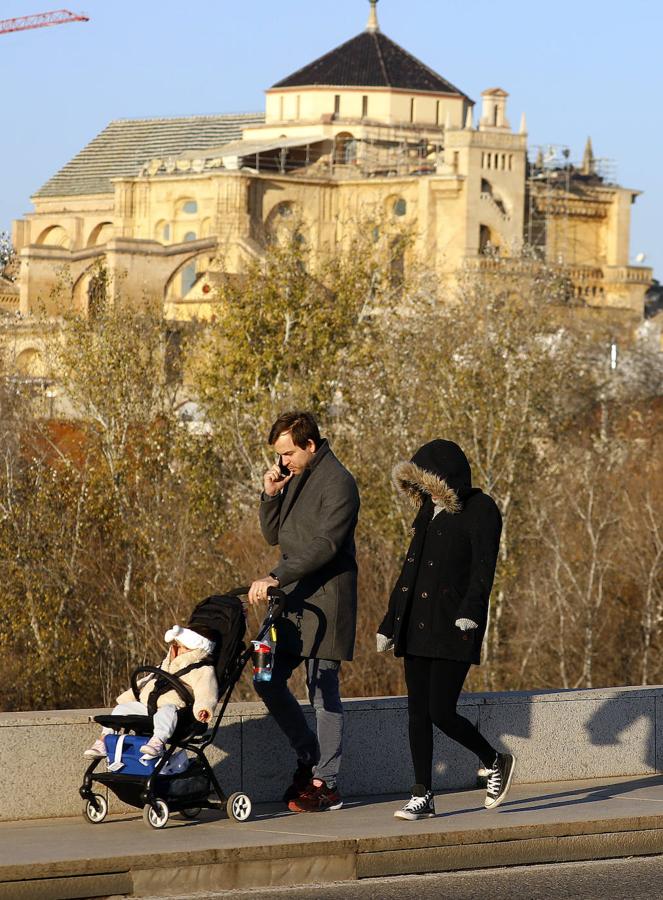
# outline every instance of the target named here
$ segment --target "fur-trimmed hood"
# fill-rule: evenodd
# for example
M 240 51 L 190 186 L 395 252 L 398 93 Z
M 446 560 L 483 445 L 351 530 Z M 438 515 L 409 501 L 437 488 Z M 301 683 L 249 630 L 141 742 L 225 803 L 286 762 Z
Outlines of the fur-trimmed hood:
M 422 468 L 411 461 L 402 461 L 397 463 L 392 472 L 392 479 L 399 492 L 405 496 L 415 509 L 420 509 L 426 495 L 433 496 L 440 499 L 442 507 L 446 512 L 453 513 L 459 512 L 461 506 L 458 496 L 454 490 L 450 488 L 444 479 Z
M 392 472 L 393 481 L 397 488 L 411 503 L 415 509 L 419 509 L 427 497 L 435 496 L 440 502 L 443 509 L 449 513 L 458 513 L 462 508 L 462 503 L 473 491 L 471 484 L 471 470 L 467 458 L 458 445 L 450 441 L 436 440 L 424 445 L 416 452 L 411 460 L 397 463 Z

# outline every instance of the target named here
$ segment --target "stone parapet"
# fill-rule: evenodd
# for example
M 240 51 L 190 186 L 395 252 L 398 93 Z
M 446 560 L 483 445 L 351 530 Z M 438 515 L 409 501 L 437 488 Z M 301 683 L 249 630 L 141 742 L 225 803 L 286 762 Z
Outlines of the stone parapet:
M 480 727 L 485 736 L 500 749 L 510 749 L 518 758 L 516 781 L 528 783 L 650 775 L 663 770 L 663 687 L 624 687 L 592 690 L 466 694 L 460 699 L 460 712 Z M 81 754 L 99 732 L 89 718 L 102 710 L 56 710 L 0 714 L 0 820 L 29 819 L 79 815 L 82 803 L 78 793 L 85 765 Z M 345 700 L 346 726 L 341 788 L 344 796 L 405 793 L 413 782 L 407 735 L 407 700 L 403 697 Z M 209 757 L 225 791 L 246 790 L 255 802 L 278 800 L 289 781 L 294 761 L 292 752 L 262 703 L 230 703 Z M 460 789 L 476 786 L 477 759 L 436 731 L 434 761 L 434 789 Z M 111 812 L 124 809 L 111 796 Z M 312 725 L 314 715 L 305 707 Z

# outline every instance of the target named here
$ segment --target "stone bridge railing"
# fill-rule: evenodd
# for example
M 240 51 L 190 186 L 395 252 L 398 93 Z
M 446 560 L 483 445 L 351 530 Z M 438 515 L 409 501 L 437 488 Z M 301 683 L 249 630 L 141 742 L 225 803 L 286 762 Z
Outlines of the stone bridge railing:
M 663 770 L 663 687 L 626 687 L 558 692 L 517 692 L 462 695 L 461 709 L 498 747 L 511 749 L 518 758 L 516 781 L 528 783 L 652 774 Z M 98 732 L 88 718 L 99 710 L 62 710 L 0 714 L 0 820 L 25 819 L 79 815 L 82 804 L 77 791 L 85 768 L 82 753 Z M 407 737 L 407 709 L 404 697 L 346 700 L 346 742 L 340 787 L 344 796 L 405 793 L 413 782 Z M 230 703 L 215 744 L 207 753 L 226 792 L 244 789 L 256 801 L 278 800 L 290 778 L 294 760 L 286 742 L 261 703 Z M 472 755 L 436 733 L 434 786 L 438 791 L 475 786 L 477 761 Z M 111 797 L 111 811 L 122 811 L 122 805 Z

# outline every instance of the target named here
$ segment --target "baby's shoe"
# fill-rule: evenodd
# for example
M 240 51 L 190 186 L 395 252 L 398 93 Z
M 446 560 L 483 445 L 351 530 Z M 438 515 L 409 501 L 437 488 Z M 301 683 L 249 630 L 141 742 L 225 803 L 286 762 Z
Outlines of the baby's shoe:
M 152 736 L 147 743 L 141 746 L 140 749 L 141 754 L 147 757 L 154 758 L 161 756 L 163 754 L 165 746 L 163 741 L 156 736 Z
M 103 737 L 99 737 L 90 748 L 84 751 L 83 756 L 87 758 L 95 759 L 104 757 L 107 755 L 107 751 Z

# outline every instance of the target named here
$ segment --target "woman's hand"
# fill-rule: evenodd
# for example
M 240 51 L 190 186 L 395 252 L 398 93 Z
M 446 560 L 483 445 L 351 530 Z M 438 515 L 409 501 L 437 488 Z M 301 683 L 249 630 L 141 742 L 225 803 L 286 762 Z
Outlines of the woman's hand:
M 478 628 L 478 624 L 472 620 L 467 618 L 460 618 L 455 621 L 455 626 L 464 632 Z
M 199 711 L 196 717 L 199 721 L 203 723 L 207 723 L 210 719 L 210 712 L 204 709 Z
M 393 648 L 394 644 L 393 639 L 386 636 L 378 632 L 376 635 L 376 646 L 377 652 L 385 652 Z

